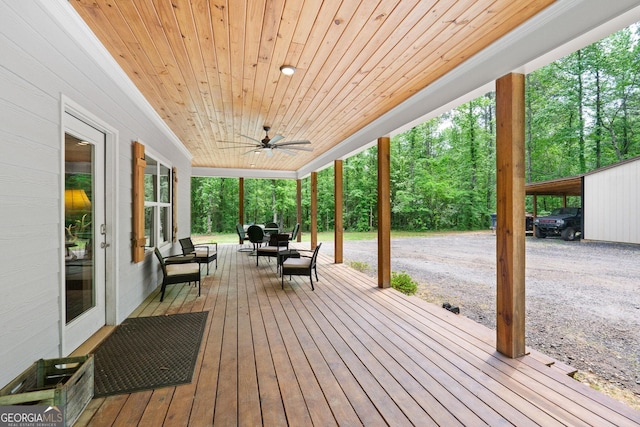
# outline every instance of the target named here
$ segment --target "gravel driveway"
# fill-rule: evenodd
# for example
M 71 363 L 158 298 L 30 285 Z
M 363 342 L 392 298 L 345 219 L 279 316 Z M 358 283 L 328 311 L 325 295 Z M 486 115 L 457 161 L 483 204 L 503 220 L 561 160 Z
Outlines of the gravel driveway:
M 559 239 L 540 239 L 526 237 L 526 344 L 575 368 L 594 380 L 596 387 L 623 390 L 626 402 L 640 409 L 640 247 L 628 245 L 576 242 L 566 242 Z M 392 240 L 392 271 L 404 271 L 420 284 L 418 294 L 423 299 L 440 305 L 446 301 L 461 308 L 461 314 L 494 329 L 496 322 L 496 274 L 495 235 L 490 232 L 454 233 L 415 238 L 397 238 Z M 356 261 L 368 264 L 367 273 L 377 277 L 377 241 L 344 241 L 344 263 Z M 333 255 L 333 244 L 327 244 L 322 247 L 324 253 Z

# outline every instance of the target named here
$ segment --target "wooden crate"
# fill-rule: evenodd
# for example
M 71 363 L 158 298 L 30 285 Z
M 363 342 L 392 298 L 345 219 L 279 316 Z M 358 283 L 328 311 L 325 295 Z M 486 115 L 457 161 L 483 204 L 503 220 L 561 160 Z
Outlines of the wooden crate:
M 56 406 L 64 411 L 65 426 L 72 426 L 94 395 L 94 361 L 92 355 L 83 356 L 53 359 L 41 359 L 37 361 L 10 383 L 0 390 L 0 406 L 9 405 L 41 405 Z

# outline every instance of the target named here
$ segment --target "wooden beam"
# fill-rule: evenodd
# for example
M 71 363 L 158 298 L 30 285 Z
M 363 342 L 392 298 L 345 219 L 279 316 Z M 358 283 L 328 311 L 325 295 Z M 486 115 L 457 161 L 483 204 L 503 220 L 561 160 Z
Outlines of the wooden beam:
M 239 180 L 238 201 L 239 209 L 239 213 L 238 220 L 240 225 L 244 225 L 244 178 L 240 176 Z M 239 237 L 240 242 L 238 243 L 243 244 L 243 240 Z
M 497 350 L 509 357 L 515 358 L 525 355 L 525 214 L 524 121 L 524 75 L 511 73 L 496 80 L 496 114 L 497 122 L 496 133 L 497 193 L 497 228 L 496 232 L 497 244 Z
M 390 137 L 380 137 L 378 140 L 378 286 L 381 288 L 388 288 L 391 284 L 391 270 L 390 237 L 391 214 L 390 203 Z
M 336 264 L 343 263 L 343 236 L 344 232 L 343 228 L 343 160 L 335 160 L 334 165 L 334 195 L 335 199 L 334 238 L 334 260 Z
M 296 214 L 297 222 L 300 226 L 297 237 L 296 241 L 301 243 L 302 229 L 302 182 L 299 178 L 296 182 Z
M 317 172 L 312 172 L 311 175 L 311 231 L 311 249 L 315 249 L 317 245 Z

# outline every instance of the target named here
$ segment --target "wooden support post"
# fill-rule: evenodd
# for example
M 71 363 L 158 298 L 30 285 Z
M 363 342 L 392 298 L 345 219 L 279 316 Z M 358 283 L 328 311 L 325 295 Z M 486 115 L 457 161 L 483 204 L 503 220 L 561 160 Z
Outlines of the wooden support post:
M 296 182 L 296 210 L 297 208 L 296 214 L 297 222 L 300 226 L 296 241 L 301 243 L 302 229 L 302 182 L 299 178 Z
M 378 140 L 378 286 L 381 288 L 388 288 L 391 284 L 390 226 L 391 222 L 390 195 L 390 137 L 380 137 Z
M 244 178 L 240 177 L 239 180 L 239 192 L 238 190 L 239 197 L 238 201 L 239 211 L 238 221 L 240 225 L 244 225 Z M 238 243 L 243 244 L 243 240 L 239 237 L 240 242 Z
M 497 121 L 496 134 L 497 192 L 497 228 L 496 232 L 497 244 L 496 254 L 497 260 L 497 350 L 507 356 L 513 358 L 525 355 L 525 203 L 524 142 L 524 75 L 511 73 L 496 80 L 496 115 Z
M 312 172 L 311 175 L 311 224 L 311 245 L 310 243 L 311 249 L 315 249 L 317 245 L 317 172 Z
M 334 191 L 335 203 L 334 236 L 334 260 L 336 264 L 343 263 L 343 182 L 343 160 L 335 160 L 334 165 Z

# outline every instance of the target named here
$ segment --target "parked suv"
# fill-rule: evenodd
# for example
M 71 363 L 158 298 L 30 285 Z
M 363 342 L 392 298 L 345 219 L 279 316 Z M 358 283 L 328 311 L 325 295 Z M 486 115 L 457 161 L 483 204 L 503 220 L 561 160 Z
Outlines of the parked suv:
M 536 218 L 533 223 L 536 227 L 535 235 L 539 238 L 544 238 L 548 236 L 557 236 L 561 237 L 566 241 L 571 241 L 575 240 L 576 236 L 581 233 L 582 220 L 581 215 L 581 208 L 573 207 L 566 207 L 553 210 L 550 215 Z

